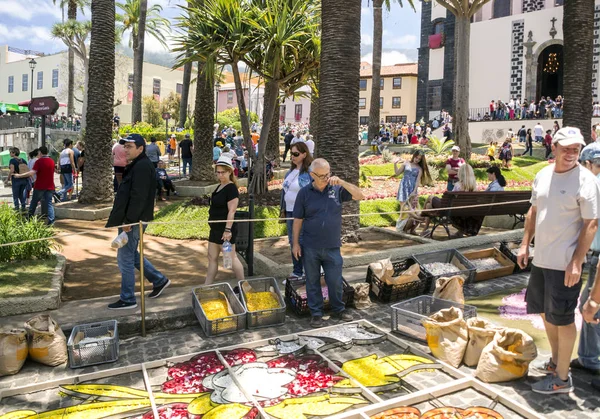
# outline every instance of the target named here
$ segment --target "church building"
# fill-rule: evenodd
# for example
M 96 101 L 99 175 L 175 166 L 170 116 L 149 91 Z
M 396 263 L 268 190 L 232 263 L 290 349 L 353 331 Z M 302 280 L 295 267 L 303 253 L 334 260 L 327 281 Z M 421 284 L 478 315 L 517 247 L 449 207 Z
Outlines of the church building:
M 470 117 L 474 118 L 478 113 L 485 114 L 491 101 L 501 100 L 505 102 L 514 99 L 539 101 L 541 96 L 549 96 L 553 99 L 560 95 L 568 97 L 568 92 L 563 92 L 563 3 L 570 0 L 491 0 L 476 13 L 472 20 L 470 40 L 470 58 L 469 99 Z M 431 119 L 439 115 L 442 109 L 452 110 L 454 74 L 455 20 L 453 15 L 435 1 L 422 1 L 422 14 L 418 69 L 417 118 Z M 595 0 L 594 25 L 594 54 L 592 82 L 593 100 L 599 101 L 598 84 L 600 80 L 599 68 L 600 52 L 599 34 L 600 30 L 600 0 Z

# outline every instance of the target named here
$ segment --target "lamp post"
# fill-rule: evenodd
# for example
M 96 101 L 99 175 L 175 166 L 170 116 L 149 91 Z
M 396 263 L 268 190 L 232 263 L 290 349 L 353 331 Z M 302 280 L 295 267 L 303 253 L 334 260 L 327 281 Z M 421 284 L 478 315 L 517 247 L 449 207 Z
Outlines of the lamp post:
M 218 106 L 219 100 L 218 102 L 219 96 L 219 90 L 221 86 L 219 82 L 217 81 L 215 85 L 216 91 L 215 110 L 215 123 L 217 123 Z
M 33 57 L 29 62 L 29 64 L 31 71 L 31 100 L 33 97 L 33 86 L 34 74 L 34 70 L 36 66 L 37 63 Z

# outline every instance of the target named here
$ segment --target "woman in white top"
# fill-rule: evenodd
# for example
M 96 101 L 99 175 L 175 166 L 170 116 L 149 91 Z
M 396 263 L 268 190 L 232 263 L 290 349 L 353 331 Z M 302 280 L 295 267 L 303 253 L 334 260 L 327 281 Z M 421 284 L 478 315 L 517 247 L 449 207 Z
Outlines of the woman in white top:
M 300 189 L 310 184 L 312 181 L 308 170 L 313 160 L 312 156 L 305 142 L 299 142 L 291 145 L 291 169 L 285 176 L 282 187 L 282 191 L 280 207 L 280 217 L 285 214 L 285 218 L 292 218 L 295 203 L 297 195 Z M 301 258 L 297 259 L 292 254 L 293 270 L 291 277 L 301 277 L 303 274 L 303 267 Z M 292 245 L 292 232 L 293 220 L 286 220 L 290 250 Z M 302 233 L 299 239 L 302 245 Z
M 77 172 L 77 168 L 74 160 L 73 141 L 69 139 L 64 139 L 64 148 L 61 152 L 59 158 L 60 172 L 64 182 L 63 186 L 58 193 L 62 201 L 66 201 L 67 193 L 72 194 L 73 186 L 73 174 Z

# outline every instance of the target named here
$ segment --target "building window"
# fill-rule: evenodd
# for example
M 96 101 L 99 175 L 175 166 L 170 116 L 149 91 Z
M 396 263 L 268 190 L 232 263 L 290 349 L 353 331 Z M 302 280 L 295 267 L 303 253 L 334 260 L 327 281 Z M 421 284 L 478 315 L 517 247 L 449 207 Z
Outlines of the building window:
M 512 0 L 494 0 L 493 7 L 493 18 L 500 18 L 504 17 L 512 15 L 511 14 L 511 12 Z
M 134 75 L 131 73 L 129 74 L 128 75 L 128 90 L 133 90 L 134 79 Z
M 38 90 L 42 90 L 43 88 L 43 72 L 41 71 L 40 70 L 37 74 L 37 88 Z
M 383 97 L 380 97 L 380 102 L 379 100 L 380 104 L 380 109 L 384 108 L 383 107 L 384 99 Z
M 157 100 L 159 100 L 161 92 L 161 79 L 158 79 L 154 78 L 153 81 L 153 94 Z
M 401 106 L 401 97 L 393 97 L 392 100 L 392 108 L 400 108 Z
M 400 77 L 395 77 L 397 78 L 393 78 L 393 89 L 401 89 L 402 85 L 402 78 Z
M 360 82 L 360 90 L 366 90 L 367 88 L 367 80 L 363 79 L 361 79 Z
M 13 93 L 14 91 L 14 76 L 9 76 L 8 79 L 8 93 Z
M 380 90 L 384 90 L 384 79 L 382 78 L 380 78 Z
M 183 84 L 179 83 L 177 83 L 176 86 L 176 93 L 180 95 L 182 94 L 183 88 Z
M 441 110 L 441 102 L 442 90 L 442 86 L 429 86 L 427 94 L 428 102 L 429 106 L 428 107 L 430 111 L 436 111 Z
M 286 117 L 286 107 L 285 105 L 281 105 L 280 108 L 280 121 L 284 122 Z
M 28 91 L 28 74 L 23 74 L 22 77 L 22 91 Z
M 366 98 L 359 98 L 359 109 L 366 109 Z
M 368 116 L 360 116 L 359 119 L 359 124 L 362 125 L 368 125 Z
M 57 88 L 58 86 L 59 70 L 57 69 L 53 69 L 52 72 L 52 88 Z
M 442 19 L 443 20 L 439 20 L 434 23 L 432 29 L 432 34 L 443 34 L 444 32 L 444 20 Z
M 295 121 L 300 121 L 302 117 L 302 104 L 296 104 L 295 107 L 294 116 L 295 114 Z
M 564 0 L 555 0 L 555 6 L 563 6 L 564 4 Z
M 406 115 L 402 115 L 400 116 L 386 116 L 386 123 L 406 123 L 407 121 L 407 117 Z
M 227 104 L 232 104 L 233 102 L 233 93 L 235 92 L 231 91 L 228 91 L 227 94 Z

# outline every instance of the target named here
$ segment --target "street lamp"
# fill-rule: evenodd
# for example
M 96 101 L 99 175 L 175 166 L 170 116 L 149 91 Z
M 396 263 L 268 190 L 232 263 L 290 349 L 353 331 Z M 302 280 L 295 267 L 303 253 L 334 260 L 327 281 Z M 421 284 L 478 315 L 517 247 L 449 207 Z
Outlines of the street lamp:
M 218 105 L 219 94 L 219 90 L 221 86 L 219 82 L 217 81 L 215 85 L 216 90 L 216 94 L 215 113 L 215 123 L 217 123 Z
M 33 57 L 29 62 L 29 64 L 31 71 L 31 101 L 33 97 L 33 86 L 34 74 L 34 70 L 36 66 L 37 63 Z

